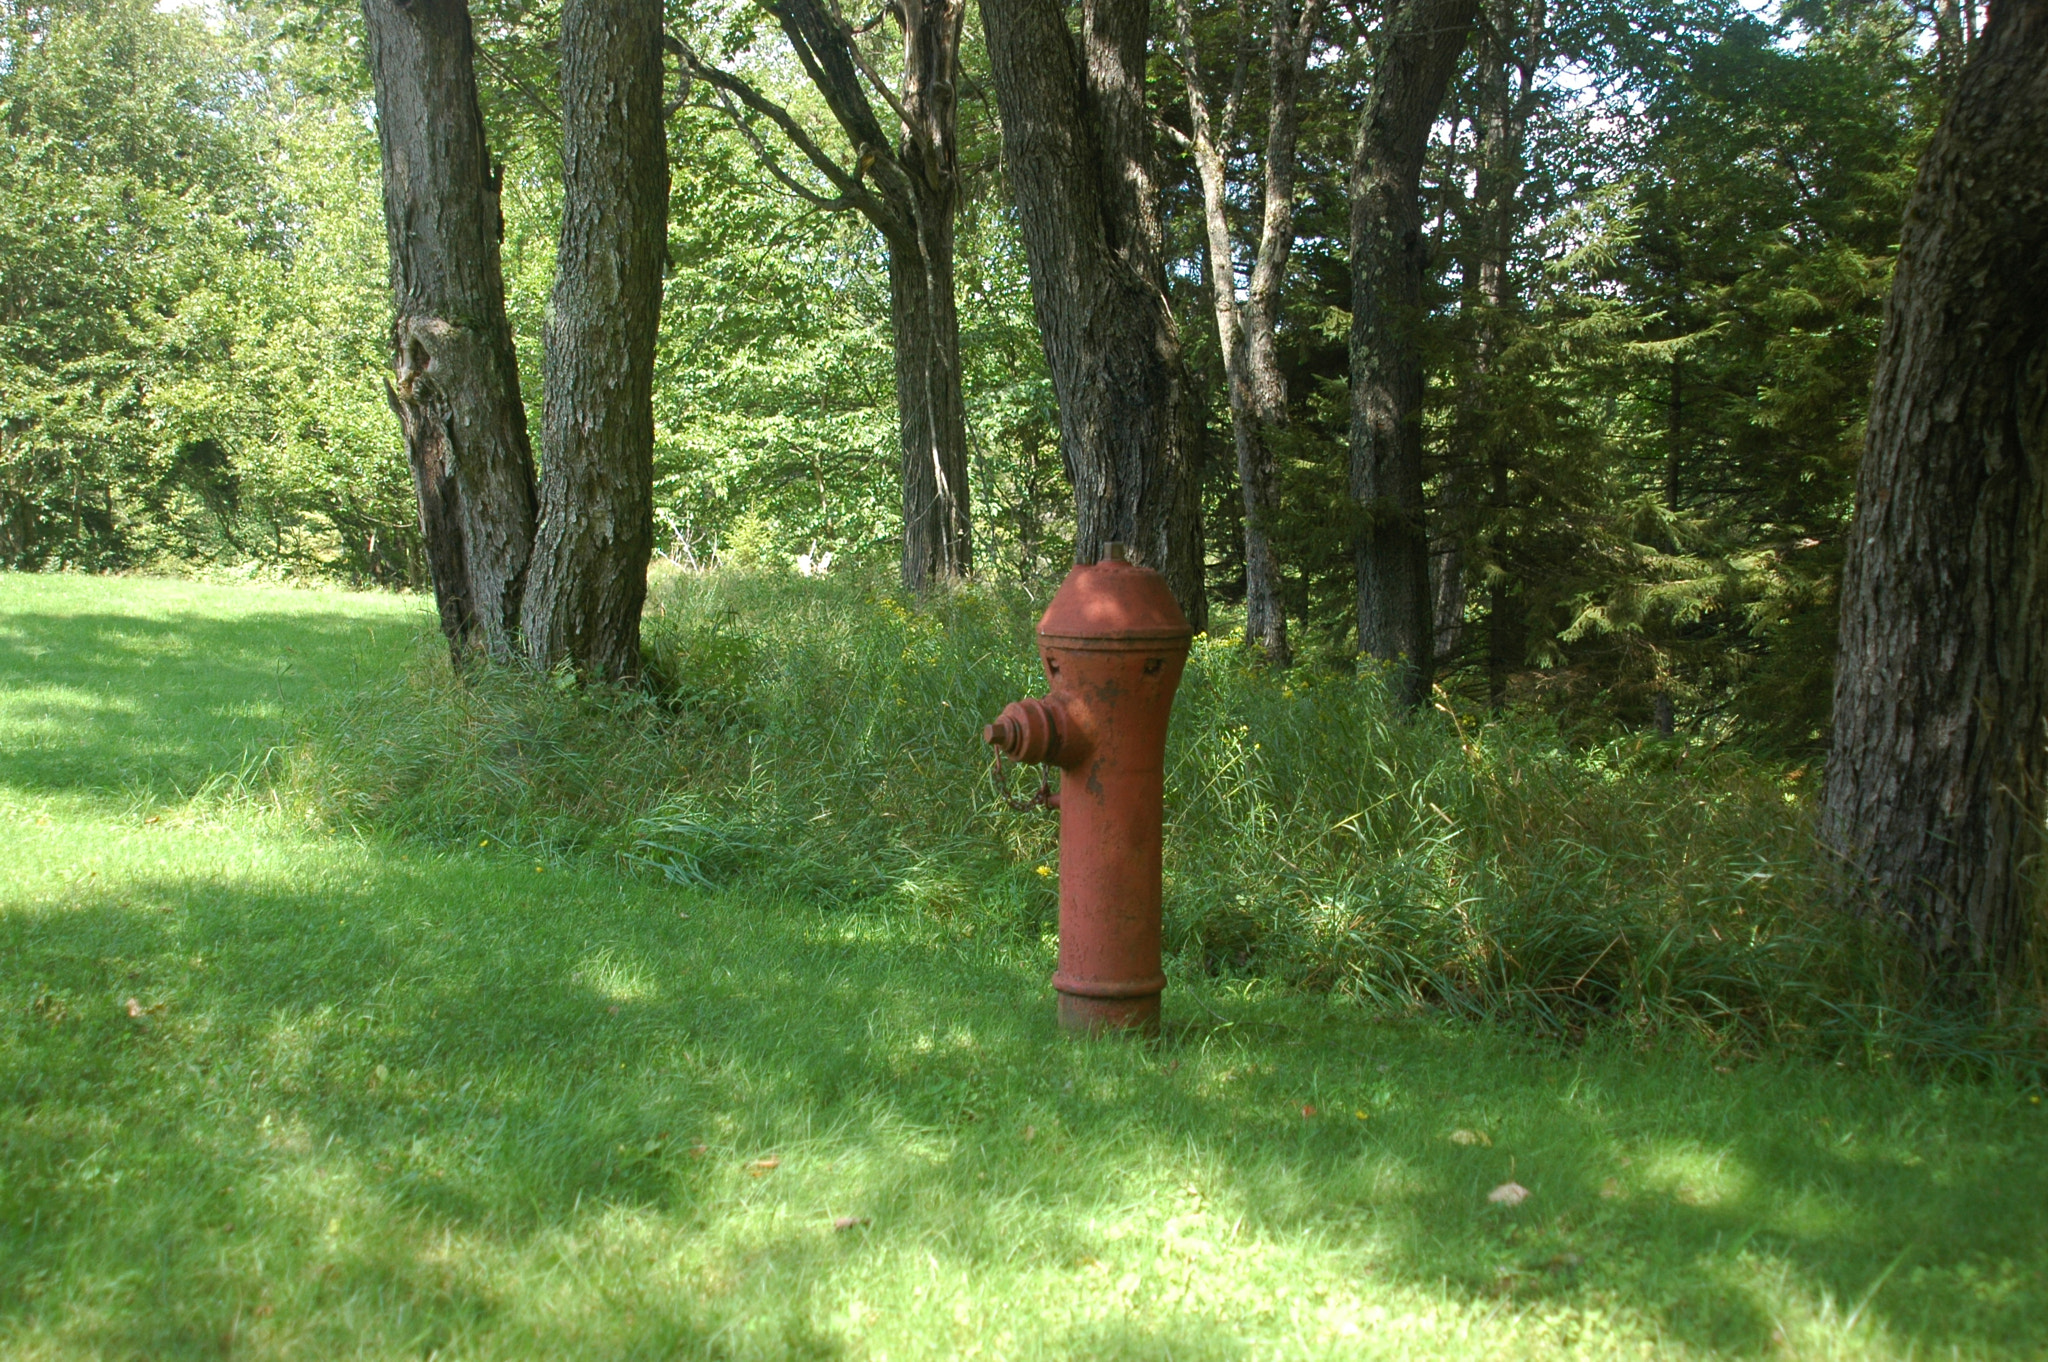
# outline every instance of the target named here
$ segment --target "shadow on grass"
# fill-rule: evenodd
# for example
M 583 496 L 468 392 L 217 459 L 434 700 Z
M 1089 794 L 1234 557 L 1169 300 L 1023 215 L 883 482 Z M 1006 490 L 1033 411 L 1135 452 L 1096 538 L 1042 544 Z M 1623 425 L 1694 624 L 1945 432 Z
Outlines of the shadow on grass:
M 0 1318 L 20 1338 L 46 1327 L 106 1355 L 281 1348 L 286 1321 L 315 1349 L 562 1353 L 836 1356 L 843 1297 L 886 1270 L 996 1283 L 1063 1281 L 1084 1296 L 1130 1300 L 1126 1315 L 1055 1324 L 1072 1356 L 1231 1356 L 1243 1351 L 1205 1309 L 1150 1296 L 1169 1259 L 1221 1279 L 1308 1276 L 1441 1297 L 1447 1320 L 1556 1308 L 1639 1322 L 1667 1347 L 1764 1355 L 1792 1308 L 1842 1327 L 1879 1327 L 1901 1348 L 2019 1354 L 2037 1346 L 2048 1300 L 2043 1119 L 1993 1094 L 1790 1065 L 1721 1073 L 1689 1056 L 1539 1049 L 1496 1033 L 1380 1021 L 1311 1004 L 1209 998 L 1156 1046 L 1069 1043 L 1055 1033 L 1038 947 L 950 943 L 920 924 L 678 894 L 477 857 L 410 860 L 372 846 L 308 851 L 283 870 L 137 875 L 117 892 L 71 887 L 1 913 L 0 1154 Z M 1490 1205 L 1487 1191 L 1511 1179 L 1533 1190 L 1523 1207 Z

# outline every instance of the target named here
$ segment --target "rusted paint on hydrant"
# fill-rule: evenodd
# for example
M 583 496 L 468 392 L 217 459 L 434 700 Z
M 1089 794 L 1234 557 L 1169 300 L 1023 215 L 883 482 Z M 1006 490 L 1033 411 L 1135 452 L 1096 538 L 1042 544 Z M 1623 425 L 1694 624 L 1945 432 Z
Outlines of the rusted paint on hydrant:
M 1014 761 L 1050 763 L 1062 771 L 1062 788 L 1053 803 L 1060 813 L 1058 990 L 1060 1020 L 1070 1031 L 1158 1030 L 1163 979 L 1161 951 L 1161 867 L 1165 738 L 1171 709 L 1193 632 L 1160 574 L 1128 562 L 1122 544 L 1111 544 L 1103 561 L 1070 571 L 1040 622 L 1037 638 L 1050 694 L 1012 703 L 984 731 L 984 739 Z

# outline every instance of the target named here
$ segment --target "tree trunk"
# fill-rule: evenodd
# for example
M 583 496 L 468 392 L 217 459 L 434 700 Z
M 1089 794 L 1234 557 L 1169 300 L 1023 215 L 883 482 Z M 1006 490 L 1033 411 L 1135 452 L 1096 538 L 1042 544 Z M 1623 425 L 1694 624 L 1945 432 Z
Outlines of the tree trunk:
M 1062 451 L 1075 487 L 1077 560 L 1094 562 L 1111 540 L 1131 544 L 1139 560 L 1160 570 L 1195 627 L 1206 626 L 1196 431 L 1176 325 L 1167 301 L 1150 113 L 1144 100 L 1147 0 L 1083 0 L 1081 41 L 1069 32 L 1059 0 L 981 0 L 993 81 L 1001 114 L 1005 159 L 1027 255 L 1034 305 L 1060 411 Z
M 1360 652 L 1396 666 L 1395 691 L 1403 704 L 1420 707 L 1428 695 L 1432 672 L 1433 614 L 1429 591 L 1429 543 L 1424 517 L 1421 415 L 1425 386 L 1418 336 L 1427 246 L 1422 234 L 1419 181 L 1428 137 L 1477 13 L 1477 0 L 1407 0 L 1381 40 L 1372 92 L 1361 117 L 1350 179 L 1353 310 L 1350 344 L 1351 412 L 1351 493 L 1361 512 L 1355 551 Z
M 903 585 L 917 591 L 939 580 L 961 579 L 970 573 L 972 549 L 964 408 L 959 362 L 958 317 L 955 303 L 952 211 L 930 202 L 916 219 L 913 250 L 892 243 L 890 254 L 891 309 L 902 462 Z
M 394 310 L 390 399 L 404 432 L 442 625 L 457 659 L 472 640 L 499 661 L 513 658 L 535 521 L 533 464 L 512 336 L 505 314 L 499 242 L 498 172 L 490 165 L 477 101 L 468 8 L 458 0 L 363 0 L 369 59 L 374 83 Z
M 901 447 L 904 533 L 902 579 L 907 589 L 919 589 L 934 581 L 965 578 L 972 570 L 970 498 L 955 281 L 954 225 L 958 201 L 957 96 L 960 33 L 966 0 L 906 0 L 897 12 L 903 20 L 904 70 L 900 102 L 903 114 L 893 197 L 903 225 L 891 236 L 890 273 Z
M 658 0 L 571 0 L 563 9 L 562 63 L 564 208 L 556 278 L 546 333 L 541 511 L 523 620 L 527 655 L 544 669 L 567 660 L 585 677 L 627 682 L 638 676 L 640 620 L 652 543 L 652 374 L 665 250 L 668 174 L 662 118 L 662 12 Z
M 858 210 L 880 232 L 888 245 L 903 507 L 902 581 L 912 591 L 939 579 L 965 577 L 972 569 L 971 513 L 955 287 L 954 224 L 958 206 L 957 113 L 960 44 L 966 0 L 906 0 L 889 8 L 904 32 L 904 65 L 900 91 L 891 92 L 866 60 L 838 6 L 811 0 L 763 0 L 852 147 L 855 159 L 851 171 L 834 160 L 785 109 L 733 74 L 711 66 L 679 40 L 670 39 L 693 71 L 712 84 L 767 170 L 795 195 L 827 211 Z M 787 174 L 725 97 L 731 95 L 776 125 L 787 139 L 839 192 L 829 199 Z M 893 151 L 867 94 L 870 85 L 897 113 L 900 139 Z
M 1547 0 L 1491 0 L 1480 43 L 1477 101 L 1474 117 L 1479 143 L 1463 265 L 1463 305 L 1471 318 L 1472 356 L 1464 371 L 1451 438 L 1452 454 L 1443 476 L 1442 516 L 1434 565 L 1434 661 L 1453 657 L 1462 645 L 1467 598 L 1466 567 L 1477 507 L 1473 489 L 1482 468 L 1489 474 L 1489 507 L 1497 527 L 1507 511 L 1513 436 L 1504 426 L 1494 399 L 1505 326 L 1517 299 L 1509 263 L 1521 220 L 1520 192 L 1527 175 L 1525 156 L 1527 129 L 1538 98 L 1536 77 L 1550 56 Z M 1503 568 L 1496 553 L 1494 569 Z
M 1903 929 L 1952 991 L 1969 992 L 1978 975 L 2015 972 L 2026 959 L 2039 908 L 2036 860 L 2044 812 L 2044 715 L 2048 715 L 2048 136 L 2048 0 L 1998 0 L 1960 75 L 1953 101 L 1923 160 L 1906 218 L 1880 353 L 1845 571 L 1823 836 L 1856 878 L 1854 904 Z
M 1282 4 L 1271 16 L 1268 122 L 1261 231 L 1251 285 L 1242 309 L 1235 295 L 1234 248 L 1228 220 L 1228 181 L 1223 147 L 1231 133 L 1214 129 L 1196 51 L 1190 0 L 1176 0 L 1175 13 L 1190 110 L 1191 144 L 1200 183 L 1216 325 L 1224 365 L 1244 517 L 1247 646 L 1260 648 L 1269 664 L 1285 668 L 1291 661 L 1279 563 L 1272 540 L 1279 509 L 1274 444 L 1288 424 L 1286 384 L 1278 359 L 1276 324 L 1286 266 L 1294 238 L 1294 190 L 1302 76 L 1324 0 L 1307 0 L 1297 22 Z

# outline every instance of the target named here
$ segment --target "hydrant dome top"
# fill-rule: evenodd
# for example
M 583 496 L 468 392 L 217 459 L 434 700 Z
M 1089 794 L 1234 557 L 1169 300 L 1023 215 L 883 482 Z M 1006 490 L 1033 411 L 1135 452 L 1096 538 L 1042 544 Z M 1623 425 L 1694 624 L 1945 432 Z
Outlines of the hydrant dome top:
M 1185 642 L 1194 633 L 1162 576 L 1152 569 L 1107 558 L 1100 562 L 1072 570 L 1053 598 L 1037 629 L 1042 640 L 1081 642 Z

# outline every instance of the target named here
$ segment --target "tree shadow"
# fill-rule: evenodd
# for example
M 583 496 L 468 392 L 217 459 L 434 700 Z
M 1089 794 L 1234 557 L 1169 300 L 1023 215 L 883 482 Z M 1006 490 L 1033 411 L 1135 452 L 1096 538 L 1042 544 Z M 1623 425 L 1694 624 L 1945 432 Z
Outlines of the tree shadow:
M 2048 1308 L 2042 1229 L 2048 1174 L 2040 1123 L 1998 1114 L 1990 1098 L 1788 1064 L 1723 1075 L 1709 1063 L 1524 1045 L 1497 1033 L 1392 1023 L 1307 1002 L 1213 999 L 1158 1046 L 1072 1043 L 1059 1036 L 1037 958 L 915 938 L 785 903 L 715 900 L 501 862 L 375 846 L 316 849 L 291 874 L 139 874 L 116 890 L 55 890 L 0 913 L 0 952 L 12 981 L 1 1017 L 1 1256 L 17 1328 L 83 1263 L 139 1265 L 92 1337 L 111 1354 L 191 1351 L 231 1326 L 253 1330 L 275 1273 L 236 1256 L 255 1224 L 311 1276 L 294 1300 L 372 1334 L 405 1320 L 450 1341 L 512 1322 L 567 1352 L 597 1329 L 613 1346 L 715 1353 L 741 1331 L 769 1329 L 791 1355 L 833 1355 L 815 1300 L 863 1243 L 934 1255 L 972 1276 L 1018 1253 L 1061 1271 L 1109 1254 L 1078 1209 L 1113 1202 L 1135 1166 L 1188 1166 L 1251 1243 L 1312 1243 L 1371 1282 L 1434 1292 L 1478 1313 L 1626 1307 L 1648 1313 L 1671 1346 L 1704 1354 L 1768 1354 L 1783 1323 L 1758 1274 L 1777 1272 L 1780 1298 L 1827 1302 L 1917 1349 L 2024 1353 Z M 516 1290 L 450 1265 L 449 1242 L 482 1261 L 532 1254 L 611 1224 L 737 1227 L 710 1254 L 726 1277 L 543 1324 Z M 1228 1355 L 1229 1344 L 1189 1310 L 1134 1305 L 1126 1318 L 1075 1325 L 1076 1356 Z M 746 1207 L 776 1198 L 802 1222 L 759 1229 Z M 1511 1179 L 1534 1189 L 1523 1207 L 1491 1205 L 1488 1190 Z M 780 1275 L 795 1284 L 772 1310 L 749 1280 Z M 837 1213 L 873 1221 L 853 1240 L 830 1228 Z M 1447 1139 L 1469 1125 L 1491 1144 Z

